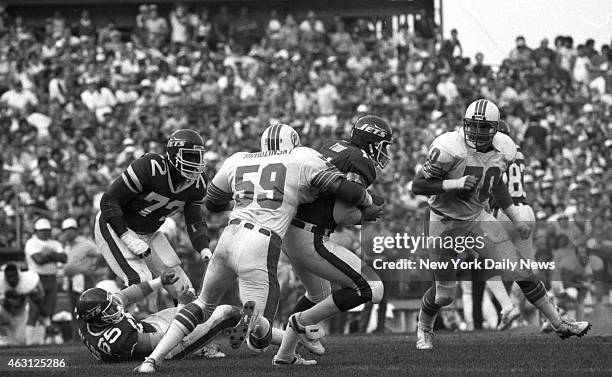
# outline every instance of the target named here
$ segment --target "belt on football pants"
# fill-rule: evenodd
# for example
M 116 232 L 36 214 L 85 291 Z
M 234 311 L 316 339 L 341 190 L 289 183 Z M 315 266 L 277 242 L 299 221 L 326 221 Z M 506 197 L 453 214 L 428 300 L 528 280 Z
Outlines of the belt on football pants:
M 271 230 L 261 227 L 250 222 L 245 221 L 240 219 L 233 219 L 229 221 L 229 224 L 236 225 L 241 225 L 246 228 L 250 230 L 254 230 L 257 226 L 257 229 L 258 232 L 267 236 L 271 236 L 273 232 Z
M 297 219 L 293 219 L 291 223 L 293 225 L 297 227 L 320 236 L 328 237 L 328 236 L 334 231 L 320 226 L 305 222 Z

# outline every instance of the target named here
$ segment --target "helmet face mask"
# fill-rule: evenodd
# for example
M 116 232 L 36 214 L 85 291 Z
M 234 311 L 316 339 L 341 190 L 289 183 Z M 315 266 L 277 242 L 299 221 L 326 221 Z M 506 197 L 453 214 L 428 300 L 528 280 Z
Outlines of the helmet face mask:
M 498 122 L 493 122 L 477 120 L 465 119 L 464 122 L 464 135 L 466 144 L 470 147 L 477 150 L 486 150 L 492 145 L 494 136 L 497 132 Z
M 388 149 L 392 142 L 386 140 L 382 140 L 372 145 L 371 143 L 371 149 L 373 149 L 372 153 L 373 159 L 378 166 L 382 169 L 384 169 L 391 159 Z
M 204 148 L 197 148 L 200 146 L 195 146 L 192 148 L 179 148 L 175 158 L 174 165 L 184 178 L 191 181 L 195 181 L 205 171 L 206 165 L 204 158 Z
M 115 324 L 121 321 L 125 316 L 125 312 L 122 304 L 119 299 L 112 295 L 111 295 L 109 291 L 110 301 L 107 307 L 102 311 L 100 319 L 102 323 L 107 324 Z

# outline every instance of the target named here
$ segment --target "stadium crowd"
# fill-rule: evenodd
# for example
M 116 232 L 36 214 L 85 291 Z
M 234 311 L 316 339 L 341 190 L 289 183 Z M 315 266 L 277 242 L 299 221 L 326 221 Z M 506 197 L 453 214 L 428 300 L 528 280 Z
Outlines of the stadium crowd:
M 84 9 L 79 20 L 71 24 L 58 12 L 38 26 L 0 5 L 0 229 L 0 247 L 17 247 L 16 229 L 22 229 L 27 240 L 37 219 L 47 217 L 53 225 L 53 237 L 60 237 L 60 223 L 68 217 L 74 218 L 79 233 L 93 239 L 93 222 L 100 195 L 132 160 L 148 151 L 163 152 L 169 133 L 185 126 L 199 131 L 206 141 L 210 177 L 224 158 L 239 150 L 258 150 L 260 132 L 271 123 L 282 121 L 300 130 L 303 144 L 315 147 L 328 137 L 345 137 L 359 114 L 374 113 L 386 117 L 394 129 L 393 159 L 374 188 L 390 202 L 384 224 L 419 234 L 426 199 L 410 193 L 411 180 L 426 158 L 428 145 L 439 134 L 460 126 L 466 105 L 481 96 L 497 103 L 526 157 L 525 189 L 539 221 L 547 224 L 537 230 L 535 240 L 540 258 L 554 258 L 554 252 L 579 237 L 586 237 L 589 250 L 600 254 L 610 275 L 612 257 L 604 255 L 612 243 L 612 209 L 608 184 L 612 179 L 612 52 L 608 43 L 597 49 L 592 40 L 576 43 L 568 36 L 559 36 L 551 44 L 545 39 L 534 49 L 520 36 L 504 61 L 489 66 L 480 52 L 472 59 L 462 54 L 460 36 L 455 29 L 448 40 L 436 41 L 437 28 L 426 14 L 417 14 L 413 29 L 403 24 L 394 32 L 388 21 L 378 30 L 373 20 L 359 19 L 349 22 L 339 17 L 323 21 L 311 10 L 304 19 L 271 11 L 266 23 L 259 24 L 246 7 L 234 11 L 222 6 L 216 10 L 178 5 L 168 14 L 160 14 L 155 5 L 141 5 L 131 31 L 119 30 L 112 19 L 97 25 Z M 180 254 L 188 259 L 190 245 L 179 217 L 165 229 Z M 208 220 L 213 240 L 227 219 L 215 215 Z

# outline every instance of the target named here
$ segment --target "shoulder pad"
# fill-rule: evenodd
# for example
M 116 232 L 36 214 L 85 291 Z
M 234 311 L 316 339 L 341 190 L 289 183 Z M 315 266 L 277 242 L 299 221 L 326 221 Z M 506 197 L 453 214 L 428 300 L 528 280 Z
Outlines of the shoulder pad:
M 456 131 L 447 132 L 440 135 L 433 141 L 430 149 L 437 148 L 441 151 L 445 152 L 453 157 L 458 157 L 462 158 L 467 156 L 467 151 L 464 138 L 460 133 Z
M 516 145 L 512 139 L 508 136 L 499 132 L 495 134 L 493 141 L 493 146 L 499 153 L 503 155 L 506 161 L 511 162 L 515 160 L 517 156 L 517 149 Z

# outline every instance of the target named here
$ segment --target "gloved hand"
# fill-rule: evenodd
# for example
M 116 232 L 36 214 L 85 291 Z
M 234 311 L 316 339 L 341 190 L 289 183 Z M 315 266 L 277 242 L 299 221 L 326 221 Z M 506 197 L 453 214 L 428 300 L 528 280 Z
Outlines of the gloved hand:
M 209 248 L 205 248 L 201 250 L 200 254 L 203 262 L 206 263 L 212 258 L 212 253 L 210 249 Z
M 179 278 L 180 277 L 176 276 L 175 271 L 172 269 L 168 269 L 163 271 L 160 278 L 163 286 L 166 286 L 174 284 Z

